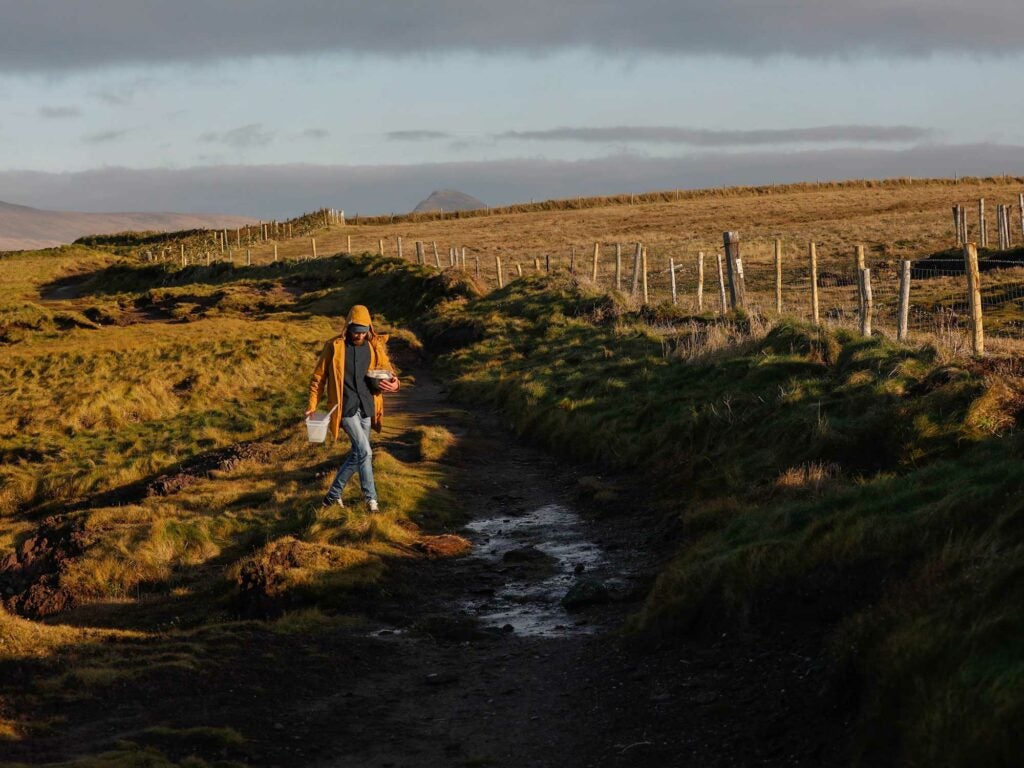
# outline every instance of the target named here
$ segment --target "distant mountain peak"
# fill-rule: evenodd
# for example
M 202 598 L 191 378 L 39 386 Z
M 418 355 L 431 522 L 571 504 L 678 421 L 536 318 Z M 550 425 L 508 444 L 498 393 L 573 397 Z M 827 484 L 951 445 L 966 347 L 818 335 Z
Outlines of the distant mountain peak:
M 445 189 L 434 191 L 414 208 L 413 212 L 418 213 L 442 211 L 455 211 L 483 209 L 487 207 L 485 203 L 474 197 L 456 190 Z

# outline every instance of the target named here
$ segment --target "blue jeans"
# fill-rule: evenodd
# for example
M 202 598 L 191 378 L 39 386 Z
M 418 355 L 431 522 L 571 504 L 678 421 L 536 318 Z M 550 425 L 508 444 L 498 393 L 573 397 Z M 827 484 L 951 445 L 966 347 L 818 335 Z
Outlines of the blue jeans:
M 365 501 L 377 500 L 377 496 L 375 487 L 371 460 L 372 454 L 370 440 L 371 418 L 363 416 L 361 410 L 355 414 L 341 419 L 341 426 L 350 439 L 352 447 L 341 466 L 327 494 L 327 501 L 333 502 L 341 498 L 344 487 L 350 478 L 358 471 Z

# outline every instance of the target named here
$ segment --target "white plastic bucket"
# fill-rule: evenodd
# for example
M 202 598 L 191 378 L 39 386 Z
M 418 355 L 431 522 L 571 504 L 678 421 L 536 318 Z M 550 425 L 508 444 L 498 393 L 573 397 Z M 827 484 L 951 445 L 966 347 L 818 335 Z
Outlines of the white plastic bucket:
M 314 412 L 311 416 L 307 417 L 305 422 L 307 430 L 308 441 L 312 443 L 323 443 L 326 439 L 331 417 L 337 406 L 336 404 L 329 412 L 325 413 L 318 411 Z

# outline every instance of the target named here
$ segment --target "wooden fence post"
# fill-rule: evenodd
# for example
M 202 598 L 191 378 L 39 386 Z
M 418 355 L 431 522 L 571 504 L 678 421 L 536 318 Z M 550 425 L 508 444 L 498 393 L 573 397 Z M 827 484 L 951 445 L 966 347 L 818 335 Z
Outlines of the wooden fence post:
M 669 262 L 670 281 L 671 285 L 672 302 L 673 306 L 677 305 L 677 290 L 675 266 L 674 258 L 670 257 Z
M 440 264 L 438 250 L 436 241 L 432 241 L 433 252 L 435 257 L 435 262 L 437 267 L 440 268 Z
M 723 232 L 723 239 L 730 293 L 730 304 L 733 309 L 745 309 L 745 282 L 741 271 L 736 268 L 736 263 L 740 258 L 740 241 L 739 232 Z
M 979 241 L 978 246 L 985 248 L 988 246 L 987 231 L 985 220 L 985 202 L 984 198 L 979 198 Z
M 854 273 L 857 284 L 858 298 L 858 305 L 863 308 L 864 297 L 863 288 L 860 273 L 866 267 L 864 253 L 864 248 L 862 244 L 855 247 L 855 269 Z
M 315 259 L 317 258 L 317 251 L 315 238 L 310 237 L 311 242 L 312 258 Z
M 467 249 L 464 245 L 461 249 L 461 268 L 465 271 L 467 264 Z
M 523 272 L 521 262 L 516 261 L 516 265 L 517 273 L 520 278 L 523 276 Z
M 971 316 L 971 326 L 972 348 L 974 355 L 979 356 L 984 355 L 984 341 L 983 322 L 977 249 L 975 243 L 967 243 L 964 247 L 965 270 L 967 277 L 967 285 Z
M 868 337 L 872 336 L 873 300 L 871 281 L 871 272 L 870 268 L 862 268 L 859 274 L 859 283 L 861 287 L 862 300 L 861 301 L 861 318 L 860 323 L 862 336 Z
M 498 287 L 503 289 L 504 285 L 501 258 L 500 256 L 495 256 L 495 260 L 496 266 Z
M 475 274 L 478 279 L 481 275 L 480 257 L 479 254 L 475 254 Z
M 384 239 L 380 238 L 378 243 L 379 247 L 379 254 L 380 256 L 384 256 Z
M 416 252 L 417 264 L 422 265 L 424 264 L 424 250 L 422 241 L 416 241 L 415 246 Z
M 546 274 L 550 274 L 551 270 L 550 259 L 550 254 L 545 254 L 545 270 Z
M 642 280 L 643 302 L 645 305 L 649 303 L 648 284 L 648 268 L 647 249 L 645 246 L 642 250 Z
M 634 257 L 631 292 L 631 296 L 635 297 L 638 295 L 640 287 L 640 277 L 642 253 L 642 246 L 638 241 L 635 246 Z
M 187 266 L 187 261 L 185 253 L 185 248 L 183 242 L 180 246 L 180 254 L 181 266 L 183 267 Z
M 1022 236 L 1024 236 L 1024 193 L 1019 193 L 1018 200 L 1018 205 L 1020 224 L 1021 228 Z
M 595 242 L 593 255 L 592 276 L 592 282 L 597 283 L 598 278 L 600 251 L 600 242 Z
M 539 257 L 534 257 L 534 263 L 535 273 L 539 274 L 540 272 L 540 261 Z
M 952 206 L 956 243 L 958 246 L 962 244 L 962 235 L 960 227 L 960 207 L 958 204 Z
M 275 242 L 273 246 L 273 261 L 276 263 L 278 260 L 278 244 Z
M 570 275 L 575 275 L 575 264 L 576 250 L 575 246 L 571 246 L 570 263 Z
M 911 260 L 901 260 L 899 266 L 899 290 L 898 313 L 897 340 L 901 341 L 906 340 L 908 334 L 909 316 L 910 285 L 911 279 Z
M 347 242 L 346 251 L 347 255 L 352 253 L 352 236 L 348 234 L 347 238 Z
M 396 245 L 397 255 L 399 259 L 403 259 L 403 253 L 402 236 L 396 236 Z
M 697 275 L 696 298 L 697 308 L 698 312 L 703 312 L 704 273 L 704 252 L 699 252 L 697 259 Z
M 247 247 L 246 252 L 246 266 L 251 266 L 252 261 L 251 256 L 251 249 Z
M 967 207 L 962 205 L 959 206 L 960 212 L 962 240 L 961 245 L 966 243 L 969 239 L 968 230 Z
M 207 251 L 206 253 L 205 251 L 206 262 L 206 266 L 209 267 L 211 259 L 209 251 Z
M 723 256 L 721 252 L 716 253 L 717 263 L 719 293 L 722 315 L 726 314 L 728 310 L 726 294 L 723 261 Z
M 616 254 L 615 277 L 615 284 L 616 290 L 621 290 L 622 264 L 622 250 L 621 243 L 616 243 Z
M 809 242 L 809 249 L 811 300 L 812 321 L 814 325 L 819 325 L 819 301 L 817 279 L 817 261 L 816 244 L 813 242 Z
M 776 312 L 781 315 L 782 311 L 782 243 L 781 239 L 775 239 L 774 244 L 775 285 L 776 303 Z

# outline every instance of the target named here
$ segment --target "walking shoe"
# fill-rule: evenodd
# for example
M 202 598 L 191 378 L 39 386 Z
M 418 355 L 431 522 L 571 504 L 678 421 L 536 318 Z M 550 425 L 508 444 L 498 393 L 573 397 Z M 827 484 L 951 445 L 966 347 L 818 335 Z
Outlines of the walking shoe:
M 369 513 L 379 513 L 379 506 L 377 500 L 372 499 L 367 501 L 368 508 Z
M 345 507 L 342 498 L 339 497 L 338 499 L 332 501 L 326 496 L 322 501 L 321 505 L 324 509 L 331 508 L 335 506 L 344 509 Z

